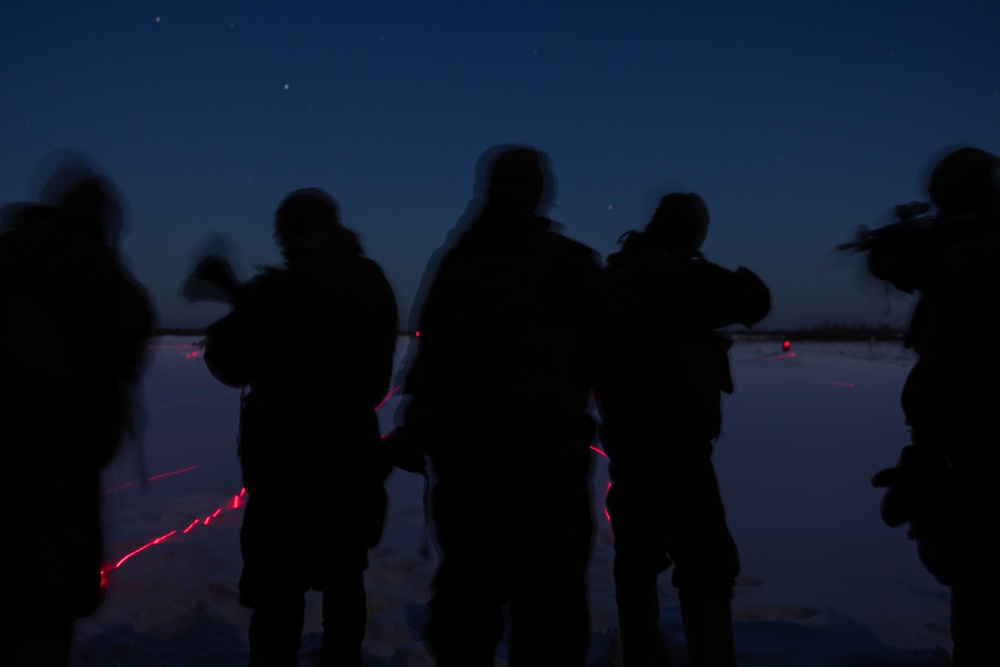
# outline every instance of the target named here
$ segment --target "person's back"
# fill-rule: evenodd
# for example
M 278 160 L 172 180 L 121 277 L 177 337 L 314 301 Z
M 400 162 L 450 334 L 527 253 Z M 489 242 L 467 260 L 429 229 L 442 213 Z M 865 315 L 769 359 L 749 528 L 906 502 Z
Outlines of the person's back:
M 17 211 L 15 221 L 0 237 L 0 418 L 4 422 L 5 461 L 0 489 L 0 502 L 10 518 L 8 529 L 34 542 L 38 556 L 23 564 L 17 577 L 7 577 L 0 591 L 0 662 L 7 664 L 65 665 L 74 620 L 91 614 L 102 601 L 102 532 L 100 512 L 100 471 L 118 451 L 123 429 L 131 429 L 131 387 L 138 379 L 153 317 L 146 295 L 122 265 L 104 233 L 104 214 L 117 204 L 110 182 L 84 169 L 86 175 L 59 184 L 58 204 L 30 206 Z
M 275 218 L 286 261 L 285 269 L 269 269 L 242 288 L 232 312 L 208 329 L 205 359 L 217 379 L 232 386 L 249 385 L 240 423 L 240 460 L 248 501 L 241 537 L 244 566 L 240 584 L 240 602 L 254 610 L 250 626 L 251 664 L 295 664 L 302 631 L 304 594 L 309 589 L 323 591 L 323 664 L 359 664 L 365 627 L 365 596 L 362 574 L 367 564 L 367 552 L 379 539 L 386 506 L 376 407 L 382 399 L 390 376 L 397 332 L 396 304 L 391 289 L 377 264 L 364 257 L 354 233 L 340 226 L 334 201 L 319 190 L 303 190 L 286 197 Z
M 78 215 L 56 206 L 35 206 L 21 212 L 18 226 L 0 240 L 0 270 L 4 287 L 2 325 L 4 391 L 2 406 L 8 428 L 33 430 L 37 436 L 65 421 L 65 429 L 87 431 L 87 412 L 95 419 L 108 419 L 100 454 L 86 453 L 89 448 L 73 448 L 65 454 L 106 462 L 114 454 L 121 424 L 119 382 L 134 380 L 139 370 L 145 338 L 150 330 L 151 314 L 144 295 L 106 247 L 92 237 L 94 232 Z M 49 399 L 55 386 L 78 399 L 79 403 L 53 405 Z M 49 458 L 51 453 L 24 451 L 19 454 Z M 68 417 L 52 419 L 54 412 Z
M 547 220 L 488 206 L 442 263 L 420 320 L 421 350 L 407 383 L 414 394 L 430 397 L 449 413 L 449 419 L 481 423 L 496 421 L 496 427 L 532 431 L 551 423 L 555 429 L 584 417 L 591 386 L 593 333 L 594 295 L 602 278 L 590 250 L 551 231 Z
M 719 329 L 735 324 L 752 325 L 764 317 L 771 309 L 768 289 L 753 272 L 741 267 L 734 272 L 706 260 L 700 252 L 686 248 L 673 248 L 658 241 L 654 235 L 633 232 L 628 237 L 622 250 L 608 257 L 607 270 L 644 304 L 647 326 L 664 351 L 667 368 L 663 372 L 669 387 L 669 397 L 663 406 L 660 422 L 664 430 L 680 435 L 694 435 L 708 439 L 718 437 L 721 426 L 720 396 L 732 391 L 727 352 L 730 343 L 718 333 Z
M 659 623 L 656 575 L 674 565 L 673 582 L 679 594 L 690 662 L 693 667 L 718 667 L 735 663 L 729 605 L 739 567 L 737 551 L 727 526 L 711 458 L 713 443 L 721 428 L 720 394 L 733 391 L 728 358 L 729 342 L 715 330 L 738 322 L 750 327 L 770 311 L 770 293 L 762 281 L 746 268 L 730 271 L 705 260 L 699 249 L 707 234 L 708 212 L 700 198 L 693 194 L 666 195 L 644 232 L 630 232 L 622 250 L 609 258 L 607 271 L 639 298 L 645 314 L 645 326 L 660 347 L 661 356 L 651 359 L 647 369 L 665 385 L 655 412 L 657 423 L 637 432 L 610 410 L 603 431 L 612 482 L 607 501 L 615 537 L 615 579 L 624 665 L 628 667 L 663 667 L 666 663 Z
M 586 412 L 597 364 L 599 304 L 606 281 L 590 250 L 553 232 L 553 223 L 535 213 L 544 192 L 544 157 L 531 149 L 514 149 L 499 153 L 491 164 L 490 191 L 482 211 L 438 268 L 420 317 L 420 349 L 407 381 L 408 403 L 404 429 L 429 457 L 435 481 L 431 505 L 442 555 L 429 608 L 427 641 L 438 665 L 492 666 L 496 646 L 503 634 L 503 606 L 510 604 L 509 665 L 584 665 L 590 631 L 584 581 L 591 540 L 591 514 L 588 483 L 589 449 L 596 428 Z

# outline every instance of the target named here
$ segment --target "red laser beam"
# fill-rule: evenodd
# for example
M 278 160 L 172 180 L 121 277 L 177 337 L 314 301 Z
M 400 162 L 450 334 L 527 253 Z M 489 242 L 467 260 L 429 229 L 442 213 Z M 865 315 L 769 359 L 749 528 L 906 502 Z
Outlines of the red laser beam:
M 162 536 L 155 539 L 125 555 L 114 564 L 102 572 L 102 576 L 107 570 L 116 569 L 129 559 L 154 545 L 162 543 L 177 533 L 177 531 L 173 530 Z
M 813 378 L 814 382 L 829 384 L 844 387 L 851 388 L 855 387 L 855 384 L 850 382 L 832 380 L 828 379 L 820 378 Z
M 184 468 L 156 475 L 149 477 L 147 481 L 152 482 L 164 478 L 185 473 L 199 468 L 203 464 L 196 464 L 185 468 Z M 128 482 L 126 483 L 105 491 L 105 495 L 133 486 L 137 485 L 137 482 Z
M 612 482 L 609 481 L 606 487 L 604 495 L 604 511 L 606 518 L 609 523 L 611 522 L 610 515 L 606 503 L 608 494 L 612 486 Z M 597 453 L 607 460 L 609 460 L 608 455 L 604 451 L 593 445 L 589 447 L 593 451 Z
M 124 410 L 123 413 L 138 412 L 149 412 L 177 407 L 203 401 L 221 398 L 230 396 L 241 392 L 238 390 L 232 390 L 216 394 L 207 395 L 195 398 L 147 407 L 138 409 Z
M 102 568 L 101 573 L 102 588 L 106 585 L 108 573 L 120 567 L 131 558 L 156 545 L 161 544 L 179 534 L 186 535 L 199 525 L 208 525 L 224 511 L 234 510 L 245 504 L 246 489 L 244 488 L 223 505 L 218 508 L 211 514 L 202 519 L 195 519 L 185 528 L 181 531 L 173 530 L 159 537 L 153 539 L 123 556 L 113 563 Z
M 229 511 L 237 509 L 245 503 L 246 489 L 242 488 L 240 493 L 232 497 L 225 505 L 221 506 L 203 519 L 195 519 L 180 531 L 175 530 L 152 540 L 122 557 L 112 565 L 104 567 L 101 571 L 102 588 L 106 583 L 107 573 L 118 568 L 129 559 L 151 547 L 160 544 L 178 534 L 186 535 L 199 525 L 208 525 L 224 511 Z M 181 405 L 211 398 L 215 398 L 232 395 L 233 391 L 224 393 L 155 407 L 146 409 L 159 409 Z M 161 474 L 151 477 L 150 481 L 190 471 L 199 468 L 201 463 L 181 469 Z M 374 409 L 379 410 L 401 387 L 397 386 L 392 389 Z M 131 482 L 110 490 L 106 493 L 120 490 L 136 483 Z
M 374 410 L 377 411 L 382 408 L 389 399 L 397 392 L 401 389 L 401 385 L 399 385 L 390 390 L 388 393 L 377 406 L 375 406 Z
M 759 360 L 764 361 L 770 361 L 782 359 L 789 359 L 794 358 L 798 355 L 794 352 L 789 351 L 789 352 L 782 353 L 771 356 L 760 357 Z

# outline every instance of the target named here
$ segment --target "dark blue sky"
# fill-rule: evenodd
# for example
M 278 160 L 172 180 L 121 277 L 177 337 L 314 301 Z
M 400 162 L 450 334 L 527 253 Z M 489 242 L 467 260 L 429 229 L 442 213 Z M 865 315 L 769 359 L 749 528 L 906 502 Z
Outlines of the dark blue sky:
M 499 3 L 429 2 L 108 1 L 85 3 L 60 1 L 7 3 L 0 11 L 0 203 L 32 198 L 28 177 L 44 154 L 70 146 L 93 156 L 130 198 L 132 226 L 122 245 L 135 272 L 152 293 L 163 325 L 203 326 L 221 313 L 213 306 L 187 304 L 176 296 L 193 252 L 210 232 L 225 232 L 240 250 L 242 276 L 249 277 L 253 265 L 280 260 L 271 238 L 272 213 L 283 196 L 299 187 L 323 187 L 340 202 L 344 224 L 358 230 L 368 254 L 383 265 L 406 313 L 428 258 L 466 208 L 478 155 L 494 143 L 527 143 L 550 153 L 559 185 L 554 216 L 571 236 L 608 255 L 622 231 L 645 224 L 659 195 L 673 188 L 698 191 L 707 201 L 713 220 L 705 253 L 725 266 L 747 265 L 772 286 L 775 311 L 762 327 L 789 327 L 831 319 L 902 324 L 910 302 L 893 297 L 888 315 L 883 287 L 862 279 L 860 257 L 840 257 L 831 250 L 863 223 L 882 224 L 894 204 L 919 198 L 927 160 L 944 147 L 966 143 L 1000 153 L 1000 3 L 906 1 L 870 2 L 545 2 L 518 0 Z

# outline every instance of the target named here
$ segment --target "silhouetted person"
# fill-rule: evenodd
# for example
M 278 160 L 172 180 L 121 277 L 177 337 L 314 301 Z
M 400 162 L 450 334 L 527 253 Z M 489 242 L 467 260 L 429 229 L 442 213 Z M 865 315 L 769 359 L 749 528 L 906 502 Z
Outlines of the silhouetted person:
M 305 189 L 288 194 L 275 213 L 275 237 L 282 248 L 285 268 L 269 268 L 244 286 L 231 313 L 208 328 L 205 360 L 215 377 L 229 386 L 250 386 L 243 402 L 240 429 L 240 463 L 248 498 L 241 535 L 243 570 L 240 582 L 240 603 L 253 609 L 249 630 L 251 666 L 258 667 L 297 665 L 304 618 L 305 591 L 322 590 L 323 638 L 321 665 L 361 666 L 367 611 L 363 578 L 368 552 L 380 539 L 385 510 L 384 473 L 375 407 L 382 399 L 390 376 L 398 328 L 395 297 L 378 264 L 364 256 L 356 234 L 341 225 L 336 202 L 320 189 Z
M 649 360 L 648 369 L 664 387 L 663 404 L 656 407 L 656 424 L 639 433 L 629 424 L 616 423 L 616 413 L 609 410 L 604 435 L 612 482 L 607 501 L 615 537 L 614 573 L 625 667 L 666 666 L 660 631 L 656 576 L 674 564 L 673 583 L 678 590 L 690 661 L 693 667 L 734 665 L 730 602 L 739 565 L 736 546 L 728 530 L 710 454 L 721 427 L 720 397 L 733 390 L 727 353 L 730 343 L 716 329 L 738 323 L 751 327 L 770 312 L 769 290 L 755 274 L 744 267 L 731 271 L 707 261 L 699 250 L 707 234 L 709 218 L 706 206 L 697 194 L 670 194 L 663 197 L 653 217 L 642 232 L 629 232 L 621 251 L 609 257 L 607 269 L 644 304 L 647 326 L 661 347 L 659 356 Z
M 132 390 L 140 378 L 153 315 L 144 291 L 121 263 L 110 228 L 120 222 L 120 208 L 113 184 L 76 159 L 61 166 L 42 193 L 46 204 L 9 207 L 0 240 L 0 408 L 4 461 L 0 481 L 0 505 L 4 513 L 4 532 L 19 550 L 6 549 L 15 562 L 0 582 L 0 665 L 65 666 L 71 645 L 74 621 L 95 612 L 102 600 L 101 471 L 118 451 L 124 430 L 133 430 Z
M 526 147 L 498 147 L 482 155 L 479 172 L 486 177 L 484 202 L 468 229 L 438 264 L 419 317 L 420 347 L 407 380 L 405 422 L 394 436 L 428 455 L 434 479 L 431 509 L 441 552 L 426 629 L 427 643 L 439 667 L 493 665 L 496 647 L 504 634 L 504 605 L 509 611 L 509 663 L 514 667 L 536 665 L 569 667 L 586 665 L 590 631 L 585 578 L 593 534 L 588 471 L 595 424 L 587 412 L 589 397 L 610 347 L 605 330 L 611 323 L 609 283 L 590 249 L 557 233 L 555 224 L 538 211 L 549 202 L 554 184 L 546 155 Z
M 951 631 L 954 643 L 953 666 L 1000 665 L 1000 645 L 995 634 L 1000 624 L 1000 553 L 995 530 L 1000 523 L 1000 453 L 996 406 L 1000 404 L 999 364 L 988 339 L 1000 323 L 1000 184 L 997 157 L 976 148 L 962 148 L 945 155 L 930 173 L 928 192 L 937 212 L 933 223 L 921 229 L 884 234 L 868 253 L 871 273 L 907 292 L 920 292 L 905 341 L 919 356 L 903 388 L 902 407 L 911 430 L 912 445 L 904 447 L 898 468 L 881 471 L 873 481 L 877 486 L 891 486 L 881 508 L 887 524 L 898 527 L 908 520 L 921 560 L 931 574 L 951 589 Z

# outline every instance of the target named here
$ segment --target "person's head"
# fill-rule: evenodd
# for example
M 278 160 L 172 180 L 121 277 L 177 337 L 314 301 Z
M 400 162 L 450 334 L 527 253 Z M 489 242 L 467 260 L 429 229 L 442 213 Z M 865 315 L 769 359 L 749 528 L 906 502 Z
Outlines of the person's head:
M 344 229 L 340 222 L 338 206 L 335 200 L 320 188 L 306 188 L 292 192 L 284 198 L 275 213 L 274 234 L 286 257 L 307 253 L 313 250 L 327 246 L 330 242 L 343 235 Z
M 662 197 L 652 218 L 643 230 L 643 235 L 649 244 L 672 253 L 689 254 L 693 255 L 697 253 L 706 238 L 709 221 L 709 215 L 705 202 L 695 193 L 671 193 Z
M 941 218 L 946 218 L 968 214 L 997 204 L 1000 200 L 1000 179 L 997 174 L 1000 163 L 997 156 L 977 148 L 965 147 L 950 152 L 941 159 L 932 170 L 927 188 L 932 202 L 936 206 L 938 214 Z
M 64 208 L 79 212 L 84 215 L 102 216 L 107 208 L 114 205 L 114 198 L 110 191 L 110 186 L 105 179 L 99 176 L 93 176 L 72 185 L 63 196 L 61 203 Z
M 46 156 L 36 168 L 31 178 L 38 190 L 39 203 L 60 208 L 84 227 L 96 242 L 117 246 L 125 225 L 124 196 L 110 178 L 100 172 L 91 158 L 72 149 L 61 149 Z
M 488 160 L 486 169 L 487 185 L 486 199 L 492 204 L 506 207 L 535 211 L 541 203 L 549 203 L 553 186 L 549 161 L 546 155 L 532 148 L 516 147 L 496 147 L 484 155 Z

